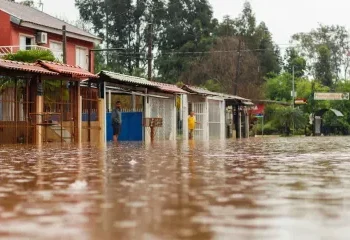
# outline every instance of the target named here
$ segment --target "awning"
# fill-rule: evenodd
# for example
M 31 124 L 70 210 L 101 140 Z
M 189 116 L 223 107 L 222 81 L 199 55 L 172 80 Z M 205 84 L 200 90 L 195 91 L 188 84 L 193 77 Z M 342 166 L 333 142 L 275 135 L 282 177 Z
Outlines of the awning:
M 343 117 L 344 115 L 339 111 L 335 109 L 330 109 L 330 111 L 331 111 L 338 117 Z

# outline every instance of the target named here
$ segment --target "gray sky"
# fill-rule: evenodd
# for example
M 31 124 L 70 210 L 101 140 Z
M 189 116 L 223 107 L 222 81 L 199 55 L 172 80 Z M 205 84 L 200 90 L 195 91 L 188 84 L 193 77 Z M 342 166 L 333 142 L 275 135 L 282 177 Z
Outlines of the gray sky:
M 350 18 L 348 17 L 350 10 L 350 0 L 261 0 L 250 0 L 258 21 L 265 21 L 273 36 L 275 42 L 283 49 L 289 42 L 291 35 L 297 32 L 304 32 L 316 27 L 318 23 L 329 24 L 335 24 L 344 25 L 350 28 Z M 70 20 L 74 20 L 78 18 L 79 14 L 74 5 L 74 0 L 41 0 L 44 4 L 44 11 L 52 15 L 63 17 Z M 223 16 L 228 15 L 235 17 L 241 12 L 245 0 L 209 0 L 213 7 L 215 17 L 221 20 Z

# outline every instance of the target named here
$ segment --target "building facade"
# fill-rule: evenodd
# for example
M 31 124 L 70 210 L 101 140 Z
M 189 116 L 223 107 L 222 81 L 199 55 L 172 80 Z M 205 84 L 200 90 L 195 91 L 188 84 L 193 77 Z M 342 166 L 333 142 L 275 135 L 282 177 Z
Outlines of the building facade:
M 5 0 L 0 0 L 0 57 L 10 53 L 14 53 L 20 50 L 39 49 L 50 49 L 53 53 L 57 60 L 62 62 L 63 58 L 63 26 L 66 25 L 66 34 L 67 44 L 66 48 L 67 58 L 67 64 L 78 66 L 88 71 L 88 50 L 94 48 L 94 45 L 100 43 L 101 39 L 85 31 L 47 14 L 34 8 Z M 94 69 L 94 62 L 92 56 L 91 63 L 91 69 Z

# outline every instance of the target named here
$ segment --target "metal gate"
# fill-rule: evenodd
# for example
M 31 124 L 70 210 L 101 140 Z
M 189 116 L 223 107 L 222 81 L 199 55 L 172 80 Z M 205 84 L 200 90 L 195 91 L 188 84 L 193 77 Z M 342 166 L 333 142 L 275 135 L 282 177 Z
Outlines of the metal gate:
M 209 100 L 209 138 L 212 139 L 219 139 L 221 136 L 221 102 L 217 100 Z
M 200 123 L 198 125 L 197 123 L 194 133 L 194 138 L 200 140 L 204 140 L 204 127 L 205 107 L 205 102 L 196 102 L 192 103 L 192 111 L 194 111 L 196 117 L 196 121 Z
M 0 82 L 0 144 L 33 143 L 35 136 L 34 126 L 30 124 L 29 114 L 34 108 L 34 100 L 30 98 L 30 88 L 29 81 L 20 79 L 1 79 Z
M 157 128 L 156 133 L 155 139 L 159 141 L 160 140 L 171 140 L 176 134 L 176 128 L 173 123 L 174 123 L 176 117 L 175 110 L 175 103 L 173 98 L 167 99 L 150 97 L 149 99 L 150 107 L 150 117 L 159 117 L 163 119 L 163 125 L 161 128 Z
M 82 107 L 82 130 L 81 128 L 82 136 L 82 141 L 85 142 L 96 142 L 98 138 L 97 136 L 98 136 L 100 129 L 98 115 L 98 92 L 97 88 L 92 88 L 91 86 L 89 87 L 81 87 Z

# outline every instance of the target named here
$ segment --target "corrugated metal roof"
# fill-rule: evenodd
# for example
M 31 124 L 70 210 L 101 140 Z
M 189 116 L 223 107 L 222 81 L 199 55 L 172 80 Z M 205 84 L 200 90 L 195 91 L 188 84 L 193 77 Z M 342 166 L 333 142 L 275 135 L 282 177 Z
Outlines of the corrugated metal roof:
M 43 61 L 38 61 L 38 65 L 39 64 L 48 69 L 52 71 L 57 72 L 61 74 L 71 75 L 74 78 L 98 78 L 98 76 L 87 71 L 77 66 L 73 66 L 71 65 L 53 62 Z
M 0 59 L 0 68 L 6 69 L 8 70 L 12 70 L 25 72 L 36 73 L 46 75 L 50 75 L 57 76 L 60 74 L 59 73 L 48 70 L 42 67 L 40 64 L 36 63 L 29 63 L 13 61 L 5 60 Z
M 118 83 L 123 82 L 121 83 L 126 83 L 130 85 L 140 86 L 151 87 L 165 92 L 174 93 L 188 93 L 175 85 L 163 83 L 158 82 L 150 81 L 144 78 L 137 77 L 121 74 L 113 72 L 105 71 L 101 71 L 99 75 L 108 77 L 111 81 L 111 82 Z
M 221 94 L 219 93 L 212 92 L 206 89 L 194 86 L 184 85 L 183 85 L 182 89 L 191 93 L 199 94 L 204 95 L 214 96 L 218 96 Z
M 0 0 L 0 10 L 5 12 L 12 16 L 17 18 L 22 21 L 34 24 L 39 26 L 43 26 L 51 28 L 60 30 L 62 29 L 62 25 L 66 25 L 67 32 L 69 32 L 90 38 L 100 40 L 101 39 L 88 32 L 78 28 L 59 19 L 45 13 L 34 8 L 30 7 L 17 3 L 6 0 Z
M 129 83 L 140 86 L 151 86 L 155 87 L 155 86 L 154 82 L 149 81 L 143 78 L 132 76 L 126 75 L 108 71 L 101 71 L 99 75 L 103 75 L 108 77 L 112 80 Z

